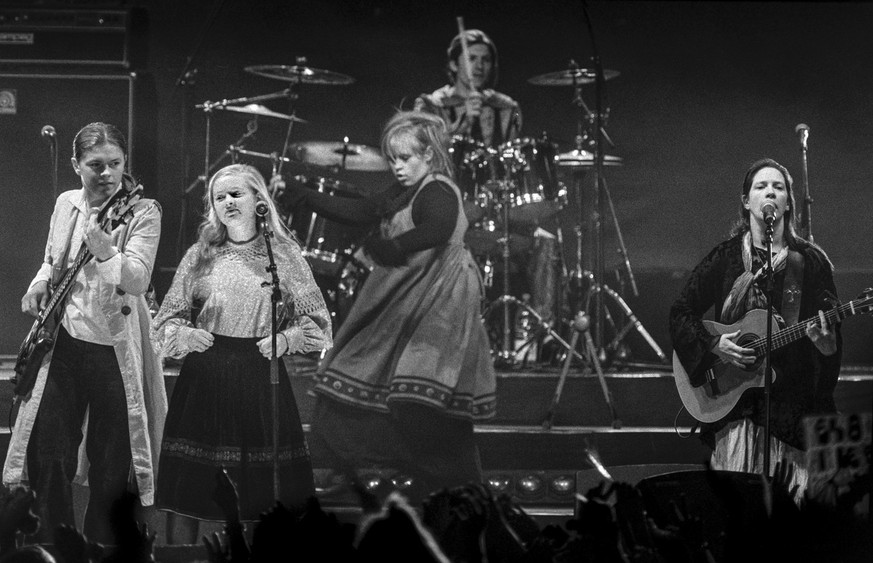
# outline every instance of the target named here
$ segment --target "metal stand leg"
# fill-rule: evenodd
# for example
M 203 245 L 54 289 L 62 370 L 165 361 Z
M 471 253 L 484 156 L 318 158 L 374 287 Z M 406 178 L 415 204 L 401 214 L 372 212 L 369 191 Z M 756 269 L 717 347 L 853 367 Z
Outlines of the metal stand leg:
M 599 380 L 604 397 L 610 412 L 613 428 L 618 429 L 623 425 L 617 414 L 611 393 L 607 387 L 604 375 L 598 358 L 597 351 L 590 333 L 590 319 L 585 312 L 579 310 L 573 322 L 574 331 L 569 346 L 569 350 L 573 351 L 573 355 L 568 354 L 565 360 L 551 405 L 542 423 L 542 427 L 547 430 L 552 428 L 555 411 L 560 401 L 564 386 L 571 364 L 580 333 L 584 334 L 585 346 Z

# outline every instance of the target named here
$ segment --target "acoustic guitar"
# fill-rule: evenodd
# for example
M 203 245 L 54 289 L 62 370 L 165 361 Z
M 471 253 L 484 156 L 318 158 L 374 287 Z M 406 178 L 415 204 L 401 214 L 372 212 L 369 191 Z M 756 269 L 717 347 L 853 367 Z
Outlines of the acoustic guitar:
M 753 309 L 735 323 L 728 325 L 706 320 L 703 324 L 711 334 L 716 335 L 741 331 L 736 341 L 739 346 L 755 350 L 756 362 L 747 368 L 739 368 L 710 353 L 691 372 L 696 375 L 702 373 L 705 381 L 700 386 L 693 386 L 687 372 L 674 351 L 673 356 L 673 370 L 675 383 L 683 404 L 690 414 L 699 421 L 706 423 L 715 422 L 725 417 L 736 404 L 746 389 L 764 387 L 767 317 L 767 311 L 763 309 Z M 873 288 L 868 288 L 857 299 L 838 306 L 824 313 L 826 325 L 831 326 L 850 316 L 870 312 L 873 307 Z M 806 336 L 806 326 L 812 321 L 821 326 L 821 319 L 817 316 L 772 333 L 772 351 L 777 350 Z M 773 327 L 778 326 L 774 316 Z

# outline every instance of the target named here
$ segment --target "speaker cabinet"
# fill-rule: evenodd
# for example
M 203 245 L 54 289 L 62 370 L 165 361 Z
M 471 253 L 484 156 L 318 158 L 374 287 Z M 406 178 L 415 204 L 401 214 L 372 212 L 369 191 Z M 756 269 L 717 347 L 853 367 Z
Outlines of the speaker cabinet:
M 644 478 L 638 484 L 647 513 L 661 529 L 682 525 L 673 506 L 685 509 L 687 518 L 700 518 L 699 538 L 708 545 L 716 561 L 743 561 L 754 560 L 755 546 L 760 544 L 760 534 L 766 530 L 767 516 L 764 503 L 764 490 L 761 476 L 757 474 L 723 471 L 692 470 L 668 473 Z M 672 560 L 669 555 L 676 555 L 667 553 L 666 560 Z
M 42 261 L 49 223 L 56 195 L 53 185 L 53 162 L 49 143 L 40 134 L 44 126 L 51 125 L 56 131 L 58 174 L 57 193 L 82 186 L 70 163 L 73 138 L 81 127 L 91 122 L 100 121 L 111 123 L 125 133 L 129 143 L 131 171 L 136 172 L 135 163 L 137 137 L 133 129 L 133 121 L 136 75 L 7 73 L 0 71 L 0 189 L 3 195 L 0 211 L 0 239 L 5 244 L 0 261 L 0 354 L 16 354 L 33 320 L 21 313 L 20 300 Z

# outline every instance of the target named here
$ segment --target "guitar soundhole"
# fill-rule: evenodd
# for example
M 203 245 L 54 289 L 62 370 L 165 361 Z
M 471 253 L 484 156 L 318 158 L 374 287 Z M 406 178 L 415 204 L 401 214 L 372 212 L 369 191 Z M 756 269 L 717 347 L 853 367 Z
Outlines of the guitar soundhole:
M 748 347 L 758 338 L 756 334 L 750 333 L 741 334 L 736 341 L 737 345 L 744 347 Z
M 754 342 L 760 337 L 753 333 L 745 333 L 740 335 L 736 342 L 740 347 L 752 348 Z M 744 371 L 752 373 L 757 372 L 763 361 L 763 356 L 758 356 L 755 363 L 747 367 L 743 368 Z

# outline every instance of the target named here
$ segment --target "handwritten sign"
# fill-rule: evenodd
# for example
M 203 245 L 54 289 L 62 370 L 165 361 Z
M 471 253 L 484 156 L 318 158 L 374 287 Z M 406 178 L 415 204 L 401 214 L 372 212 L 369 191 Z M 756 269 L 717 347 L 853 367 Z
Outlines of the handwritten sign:
M 804 420 L 807 450 L 806 455 L 806 465 L 809 475 L 807 494 L 812 498 L 833 504 L 844 502 L 856 505 L 856 509 L 869 515 L 869 493 L 865 481 L 870 472 L 871 460 L 871 435 L 873 435 L 873 415 L 869 412 L 861 413 L 824 415 L 808 417 Z

